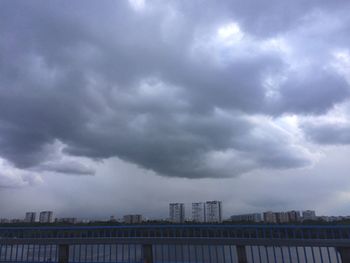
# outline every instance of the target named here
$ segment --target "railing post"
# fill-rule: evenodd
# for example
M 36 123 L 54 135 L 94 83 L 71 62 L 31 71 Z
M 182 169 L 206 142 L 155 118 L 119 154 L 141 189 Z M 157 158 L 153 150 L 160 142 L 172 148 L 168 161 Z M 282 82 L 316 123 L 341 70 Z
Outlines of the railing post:
M 69 245 L 64 244 L 60 244 L 58 247 L 58 263 L 68 263 L 69 255 Z
M 143 244 L 142 248 L 143 250 L 143 262 L 146 263 L 153 263 L 153 254 L 152 245 L 150 244 Z
M 338 247 L 335 249 L 339 252 L 342 262 L 350 262 L 350 247 Z
M 236 247 L 237 253 L 238 263 L 248 263 L 246 252 L 245 246 L 243 245 L 237 245 Z

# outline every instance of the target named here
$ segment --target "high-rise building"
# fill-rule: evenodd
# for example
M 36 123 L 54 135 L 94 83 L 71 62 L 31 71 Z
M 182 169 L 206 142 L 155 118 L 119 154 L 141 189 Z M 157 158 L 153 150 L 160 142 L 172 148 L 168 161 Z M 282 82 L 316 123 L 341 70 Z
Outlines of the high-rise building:
M 288 223 L 289 221 L 288 213 L 286 212 L 279 212 L 275 213 L 276 215 L 276 219 L 277 223 Z
M 40 213 L 39 218 L 39 222 L 42 223 L 52 223 L 53 221 L 53 212 L 51 211 L 43 211 L 41 212 Z
M 142 223 L 142 215 L 136 214 L 131 214 L 129 215 L 124 215 L 123 219 L 124 223 L 129 224 L 135 224 Z
M 240 221 L 251 222 L 255 222 L 255 223 L 263 221 L 260 213 L 250 213 L 252 214 L 247 214 L 235 215 L 231 216 L 231 221 L 240 222 Z
M 222 222 L 222 202 L 220 201 L 207 201 L 205 205 L 205 212 L 206 216 L 205 217 L 207 222 L 211 223 L 212 222 Z
M 36 213 L 34 212 L 26 212 L 24 221 L 27 223 L 32 223 L 36 221 Z
M 263 218 L 265 223 L 277 223 L 276 213 L 275 213 L 271 211 L 268 211 L 263 213 Z
M 169 218 L 171 222 L 176 223 L 183 223 L 185 220 L 185 208 L 183 203 L 170 203 L 169 206 Z
M 300 220 L 300 211 L 291 210 L 293 211 L 288 211 L 287 214 L 288 214 L 289 222 L 299 222 Z
M 306 211 L 302 211 L 303 222 L 304 221 L 311 220 L 317 220 L 316 214 L 314 210 L 304 210 Z
M 198 202 L 196 203 L 192 203 L 192 220 L 195 222 L 205 222 L 206 220 L 205 215 L 206 217 L 205 210 L 205 204 L 202 202 Z

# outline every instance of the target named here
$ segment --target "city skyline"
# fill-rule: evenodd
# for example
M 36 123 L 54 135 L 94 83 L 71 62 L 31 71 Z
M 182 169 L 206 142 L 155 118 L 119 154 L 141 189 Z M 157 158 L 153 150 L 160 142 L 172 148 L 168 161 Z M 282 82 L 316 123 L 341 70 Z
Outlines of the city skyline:
M 3 218 L 23 217 L 23 211 L 53 211 L 61 217 L 104 218 L 113 215 L 141 214 L 148 218 L 165 218 L 169 203 L 201 202 L 207 200 L 220 200 L 224 203 L 223 218 L 229 217 L 228 210 L 243 214 L 253 212 L 303 210 L 312 209 L 323 215 L 350 215 L 350 163 L 350 35 L 349 0 L 311 1 L 298 0 L 282 3 L 278 0 L 216 1 L 190 1 L 126 0 L 86 1 L 2 0 L 0 4 L 0 158 L 0 210 Z
M 18 218 L 4 218 L 0 216 L 0 223 L 66 223 L 70 224 L 96 222 L 102 222 L 134 224 L 138 224 L 144 222 L 152 222 L 156 221 L 172 223 L 176 224 L 189 222 L 198 223 L 215 223 L 230 222 L 271 223 L 276 224 L 293 223 L 314 221 L 329 222 L 346 221 L 350 220 L 350 215 L 333 215 L 329 216 L 323 215 L 318 215 L 315 210 L 300 210 L 278 211 L 251 212 L 243 214 L 233 213 L 233 211 L 227 212 L 227 213 L 232 215 L 226 218 L 222 216 L 222 201 L 214 200 L 210 201 L 200 202 L 192 202 L 190 208 L 186 208 L 186 203 L 170 203 L 168 217 L 158 218 L 149 218 L 145 217 L 141 214 L 125 214 L 121 217 L 115 217 L 115 215 L 111 215 L 108 219 L 84 218 L 68 216 L 70 217 L 54 217 L 54 211 L 40 211 L 38 219 L 36 218 L 37 212 L 33 211 L 27 212 L 25 214 L 24 219 Z M 190 210 L 190 215 L 186 214 L 186 210 Z
M 207 201 L 195 202 L 183 202 L 185 203 L 174 202 L 168 203 L 166 211 L 163 211 L 163 216 L 159 217 L 144 217 L 149 213 L 141 214 L 139 210 L 132 213 L 114 213 L 112 211 L 108 214 L 88 218 L 86 217 L 82 217 L 78 214 L 57 214 L 54 210 L 26 211 L 24 214 L 24 218 L 18 217 L 14 217 L 10 219 L 22 219 L 26 222 L 39 222 L 42 214 L 50 213 L 50 222 L 52 222 L 56 219 L 66 219 L 73 218 L 97 220 L 101 219 L 106 221 L 108 217 L 110 221 L 116 220 L 122 220 L 123 217 L 128 216 L 132 217 L 134 216 L 138 217 L 140 216 L 145 218 L 148 220 L 167 220 L 172 221 L 171 208 L 172 206 L 176 207 L 176 210 L 181 209 L 175 213 L 182 212 L 178 216 L 184 221 L 206 222 L 210 222 L 213 218 L 210 219 L 208 213 L 213 213 L 212 217 L 218 217 L 212 223 L 226 220 L 237 215 L 251 215 L 259 213 L 263 216 L 264 213 L 279 213 L 275 210 L 268 209 L 263 211 L 249 211 L 245 213 L 242 213 L 238 211 L 228 211 L 222 208 L 222 201 L 218 200 L 205 200 Z M 307 210 L 282 210 L 285 212 L 296 212 L 300 213 L 299 217 L 303 217 L 305 213 L 312 213 L 315 217 L 315 210 L 305 209 Z M 331 216 L 336 216 L 345 217 L 350 215 L 336 215 L 332 214 Z M 0 214 L 0 218 L 7 218 L 1 214 Z M 312 214 L 306 217 L 312 217 Z M 208 209 L 211 205 L 213 208 Z M 211 211 L 214 207 L 215 211 Z

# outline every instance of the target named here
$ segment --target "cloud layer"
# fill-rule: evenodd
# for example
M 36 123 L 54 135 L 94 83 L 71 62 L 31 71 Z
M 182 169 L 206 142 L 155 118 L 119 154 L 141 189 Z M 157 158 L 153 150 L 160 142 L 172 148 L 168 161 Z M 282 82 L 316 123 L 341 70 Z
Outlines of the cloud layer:
M 286 6 L 279 1 L 259 1 L 257 8 L 256 1 L 190 1 L 129 1 L 53 1 L 49 3 L 45 1 L 1 1 L 0 6 L 0 151 L 0 156 L 20 169 L 86 175 L 95 174 L 89 162 L 117 157 L 163 176 L 195 178 L 208 177 L 234 177 L 257 168 L 280 169 L 307 167 L 319 157 L 309 143 L 323 143 L 325 137 L 337 136 L 350 128 L 298 126 L 299 121 L 307 116 L 319 117 L 325 115 L 336 106 L 346 103 L 349 97 L 348 69 L 346 63 L 349 29 L 348 17 L 345 11 L 350 7 L 346 1 L 292 1 Z M 339 143 L 348 143 L 349 139 L 345 136 Z M 292 115 L 297 121 L 291 122 Z

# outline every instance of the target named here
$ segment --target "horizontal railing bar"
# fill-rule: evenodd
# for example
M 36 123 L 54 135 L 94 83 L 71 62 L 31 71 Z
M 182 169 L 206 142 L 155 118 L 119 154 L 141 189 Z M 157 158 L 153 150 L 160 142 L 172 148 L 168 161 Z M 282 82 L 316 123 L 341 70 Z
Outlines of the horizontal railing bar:
M 7 239 L 0 239 L 0 244 L 5 245 L 28 244 L 43 244 L 41 245 L 64 244 L 70 245 L 77 244 L 151 244 L 155 245 L 168 244 L 180 244 L 203 245 L 236 245 L 259 246 L 286 246 L 309 247 L 350 247 L 350 243 L 348 239 L 326 240 L 328 239 L 302 239 L 298 240 L 292 239 L 269 239 L 227 238 L 68 238 L 44 238 L 46 239 L 38 238 L 29 238 L 13 239 L 9 238 Z
M 0 227 L 0 231 L 3 230 L 77 230 L 112 229 L 175 229 L 187 229 L 191 228 L 202 229 L 218 228 L 227 229 L 262 229 L 350 229 L 350 225 L 294 225 L 228 225 L 216 224 L 194 225 L 183 225 L 169 224 L 167 225 L 133 225 L 111 226 L 18 226 Z

